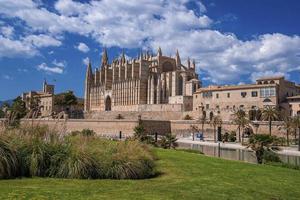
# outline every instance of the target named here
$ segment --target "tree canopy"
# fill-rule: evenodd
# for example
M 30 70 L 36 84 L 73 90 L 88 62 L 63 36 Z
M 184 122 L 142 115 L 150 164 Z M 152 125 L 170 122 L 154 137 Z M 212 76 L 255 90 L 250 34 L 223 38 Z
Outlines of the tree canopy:
M 54 96 L 54 105 L 59 106 L 67 106 L 76 105 L 77 103 L 77 99 L 75 95 L 74 95 L 72 91 L 68 91 L 68 92 L 61 93 Z

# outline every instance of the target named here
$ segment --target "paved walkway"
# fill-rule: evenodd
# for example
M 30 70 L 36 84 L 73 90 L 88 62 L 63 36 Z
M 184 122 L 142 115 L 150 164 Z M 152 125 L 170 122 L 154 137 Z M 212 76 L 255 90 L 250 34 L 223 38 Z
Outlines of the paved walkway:
M 198 139 L 193 141 L 192 138 L 193 137 L 187 137 L 185 138 L 178 138 L 177 142 L 189 144 L 198 144 L 208 146 L 218 146 L 218 143 L 212 142 L 214 141 L 201 141 Z M 281 150 L 277 152 L 279 153 L 277 154 L 289 155 L 296 156 L 300 156 L 300 151 L 297 150 L 297 146 L 292 146 L 288 147 L 280 147 Z M 223 143 L 221 141 L 220 146 L 224 148 L 237 149 L 246 149 L 247 147 L 242 145 L 239 143 L 227 143 L 229 142 Z

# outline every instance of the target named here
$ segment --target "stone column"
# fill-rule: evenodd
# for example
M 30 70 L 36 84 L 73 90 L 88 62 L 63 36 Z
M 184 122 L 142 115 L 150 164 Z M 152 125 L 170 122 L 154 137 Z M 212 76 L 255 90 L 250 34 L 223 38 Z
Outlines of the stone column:
M 176 96 L 177 92 L 177 75 L 176 71 L 174 72 L 172 72 L 171 75 L 172 77 L 171 78 L 172 82 L 171 87 L 172 88 L 171 92 L 171 96 Z
M 154 90 L 155 92 L 154 87 L 154 77 L 152 74 L 151 79 L 151 87 L 150 85 L 151 89 L 150 102 L 150 104 L 154 104 Z
M 150 104 L 151 88 L 151 77 L 149 74 L 148 78 L 147 93 L 147 104 Z
M 161 77 L 162 76 L 158 75 L 157 84 L 157 93 L 156 98 L 157 96 L 157 102 L 156 100 L 157 104 L 160 104 L 161 102 Z
M 183 74 L 183 80 L 182 85 L 183 83 L 182 90 L 182 95 L 185 96 L 186 96 L 186 87 L 187 75 L 185 74 Z

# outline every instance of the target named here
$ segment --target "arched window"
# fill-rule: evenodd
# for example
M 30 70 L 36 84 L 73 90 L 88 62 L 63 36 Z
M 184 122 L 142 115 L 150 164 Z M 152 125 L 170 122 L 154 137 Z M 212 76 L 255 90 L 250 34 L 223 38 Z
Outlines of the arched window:
M 193 93 L 196 92 L 197 88 L 197 84 L 193 84 Z
M 214 115 L 212 111 L 210 113 L 209 119 L 210 117 L 210 122 L 212 120 Z
M 178 95 L 183 95 L 183 80 L 182 76 L 179 76 L 178 81 Z
M 111 100 L 110 96 L 107 96 L 106 100 L 105 101 L 105 111 L 111 111 Z
M 276 81 L 272 80 L 271 79 L 270 84 L 275 84 L 275 82 Z

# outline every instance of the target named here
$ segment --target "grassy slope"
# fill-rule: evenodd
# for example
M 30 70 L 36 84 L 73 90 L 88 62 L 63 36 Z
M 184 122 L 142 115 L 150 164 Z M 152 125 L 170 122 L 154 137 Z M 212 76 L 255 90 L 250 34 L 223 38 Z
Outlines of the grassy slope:
M 49 179 L 38 178 L 30 179 L 4 180 L 0 180 L 0 199 L 131 199 L 218 199 L 273 199 L 300 199 L 300 171 L 270 166 L 257 166 L 257 165 L 206 157 L 202 155 L 178 151 L 164 150 L 156 150 L 160 160 L 158 161 L 159 169 L 163 174 L 159 177 L 147 180 L 83 180 Z

